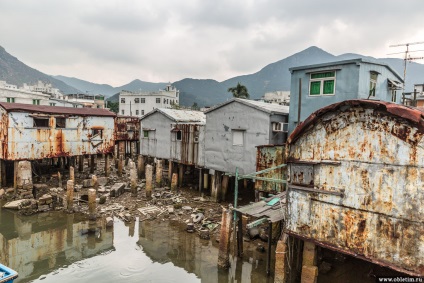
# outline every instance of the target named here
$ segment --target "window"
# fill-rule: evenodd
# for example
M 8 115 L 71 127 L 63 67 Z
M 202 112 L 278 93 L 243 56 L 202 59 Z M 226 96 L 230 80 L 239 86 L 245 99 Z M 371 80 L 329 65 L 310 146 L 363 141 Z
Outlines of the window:
M 39 128 L 40 127 L 45 127 L 43 128 L 49 127 L 49 120 L 46 116 L 46 118 L 33 118 L 33 127 Z
M 49 103 L 50 106 L 55 106 L 57 104 L 55 103 Z
M 370 75 L 370 84 L 369 97 L 375 97 L 376 90 L 377 80 L 378 73 L 374 72 L 371 72 Z
M 233 141 L 233 145 L 242 146 L 244 145 L 244 135 L 245 131 L 243 130 L 232 130 Z
M 92 139 L 96 137 L 97 138 L 98 138 L 102 139 L 103 137 L 103 129 L 92 129 Z
M 7 97 L 7 102 L 10 103 L 15 103 L 15 98 L 13 97 Z
M 136 110 L 136 115 L 139 115 L 139 110 Z
M 121 98 L 121 103 L 125 103 L 125 98 Z
M 140 98 L 135 98 L 134 101 L 135 103 L 139 103 L 140 102 Z
M 121 114 L 124 115 L 125 111 L 123 110 L 121 110 Z
M 160 98 L 156 98 L 156 103 L 160 103 Z
M 396 90 L 391 90 L 391 100 L 392 102 L 396 102 L 396 97 L 397 99 L 396 95 L 397 96 Z
M 56 128 L 66 128 L 66 118 L 56 118 Z
M 310 86 L 309 95 L 313 96 L 324 95 L 334 95 L 335 91 L 335 71 L 329 71 L 331 72 L 312 73 L 310 76 Z
M 144 138 L 148 138 L 149 136 L 149 131 L 148 130 L 144 130 L 143 132 L 143 136 Z
M 182 131 L 180 130 L 178 131 L 176 131 L 176 139 L 177 141 L 181 141 L 182 139 Z
M 40 105 L 40 99 L 33 99 L 33 105 Z
M 141 115 L 144 115 L 144 110 L 141 110 Z
M 141 98 L 141 103 L 145 103 L 145 98 Z

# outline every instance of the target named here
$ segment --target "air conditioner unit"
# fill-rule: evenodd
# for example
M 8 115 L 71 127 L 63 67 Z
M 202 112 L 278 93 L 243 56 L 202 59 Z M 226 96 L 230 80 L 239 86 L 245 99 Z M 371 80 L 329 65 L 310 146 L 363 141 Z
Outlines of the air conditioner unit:
M 288 123 L 280 122 L 273 122 L 272 124 L 273 128 L 273 132 L 282 132 L 287 133 L 288 131 Z

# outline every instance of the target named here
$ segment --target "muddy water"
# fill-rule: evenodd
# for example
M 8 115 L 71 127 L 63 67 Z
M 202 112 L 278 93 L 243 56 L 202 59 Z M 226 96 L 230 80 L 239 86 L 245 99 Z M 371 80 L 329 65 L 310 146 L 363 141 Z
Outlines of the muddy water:
M 227 271 L 219 270 L 216 265 L 218 254 L 218 244 L 213 240 L 201 240 L 198 235 L 185 232 L 181 224 L 168 221 L 147 221 L 128 224 L 116 219 L 113 228 L 106 228 L 104 222 L 91 223 L 81 216 L 54 212 L 40 214 L 32 216 L 22 216 L 3 209 L 0 213 L 0 261 L 19 272 L 19 278 L 14 282 L 183 282 L 273 282 L 273 277 L 266 277 L 265 268 L 266 262 L 264 254 L 252 249 L 246 249 L 244 259 L 231 258 L 231 268 Z

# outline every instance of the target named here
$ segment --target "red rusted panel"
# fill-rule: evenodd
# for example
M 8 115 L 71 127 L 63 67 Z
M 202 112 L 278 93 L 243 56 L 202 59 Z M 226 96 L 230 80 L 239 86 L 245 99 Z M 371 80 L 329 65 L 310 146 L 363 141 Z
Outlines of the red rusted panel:
M 284 152 L 284 145 L 265 145 L 257 147 L 256 164 L 256 171 L 259 171 L 274 167 L 285 163 Z M 284 190 L 284 185 L 259 180 L 255 180 L 255 189 L 259 191 L 274 193 L 280 192 Z M 267 173 L 261 174 L 257 177 L 263 177 L 277 179 L 286 179 L 285 175 L 286 169 L 280 168 Z
M 115 135 L 115 139 L 118 141 L 139 141 L 140 137 L 140 119 L 137 117 L 123 116 L 119 116 L 116 118 Z

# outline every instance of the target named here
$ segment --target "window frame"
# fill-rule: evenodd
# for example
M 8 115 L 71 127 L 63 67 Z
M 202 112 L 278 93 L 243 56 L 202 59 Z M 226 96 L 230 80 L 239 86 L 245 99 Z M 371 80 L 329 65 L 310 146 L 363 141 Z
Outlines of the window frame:
M 146 103 L 145 100 L 145 98 L 140 98 L 140 103 Z
M 376 90 L 378 78 L 379 73 L 374 71 L 370 71 L 369 89 L 369 97 L 376 97 Z M 372 77 L 375 76 L 375 78 Z M 374 88 L 371 87 L 374 86 Z
M 140 103 L 140 98 L 134 98 L 134 103 Z
M 56 117 L 55 120 L 55 128 L 59 128 L 61 129 L 66 128 L 66 118 L 62 117 Z M 58 122 L 59 119 L 59 124 Z M 62 123 L 63 121 L 63 125 Z
M 156 104 L 160 104 L 161 102 L 161 98 L 156 98 Z
M 47 117 L 33 117 L 33 128 L 50 128 L 49 121 L 50 119 Z M 48 125 L 43 125 L 43 124 L 47 124 Z M 37 122 L 38 120 L 38 124 Z
M 176 132 L 175 130 L 176 140 L 177 141 L 182 141 L 182 131 L 181 130 L 177 130 Z
M 15 103 L 15 97 L 7 97 L 7 98 L 6 102 L 9 103 Z
M 40 99 L 32 99 L 33 103 L 33 105 L 40 105 Z
M 308 96 L 311 97 L 329 96 L 333 96 L 336 95 L 336 84 L 337 74 L 336 70 L 327 70 L 325 71 L 313 72 L 309 74 L 308 92 Z M 320 89 L 319 94 L 311 94 L 312 88 L 312 83 L 317 83 L 315 82 L 319 82 L 319 87 Z M 325 83 L 332 81 L 333 83 L 332 89 L 332 93 L 324 93 L 325 89 Z M 326 73 L 333 73 L 333 75 L 332 76 L 328 76 L 320 77 L 313 78 L 314 75 L 324 74 L 328 74 Z
M 231 130 L 232 134 L 232 145 L 234 146 L 238 146 L 243 147 L 245 144 L 245 134 L 246 130 L 240 129 L 233 129 Z M 242 142 L 241 144 L 239 143 L 235 143 L 238 141 L 236 140 L 235 139 L 235 133 L 241 133 Z
M 125 98 L 121 98 L 120 101 L 120 103 L 124 103 L 125 105 Z

